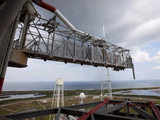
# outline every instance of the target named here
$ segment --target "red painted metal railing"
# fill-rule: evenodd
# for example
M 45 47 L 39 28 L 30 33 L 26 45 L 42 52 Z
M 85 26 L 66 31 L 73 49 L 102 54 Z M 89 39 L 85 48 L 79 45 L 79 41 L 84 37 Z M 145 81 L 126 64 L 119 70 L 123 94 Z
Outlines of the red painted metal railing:
M 104 102 L 99 104 L 88 112 L 89 113 L 85 114 L 78 119 L 79 120 L 88 120 L 86 119 L 90 117 L 89 116 L 93 114 L 102 107 L 109 102 L 109 99 L 107 98 L 103 100 L 105 101 Z

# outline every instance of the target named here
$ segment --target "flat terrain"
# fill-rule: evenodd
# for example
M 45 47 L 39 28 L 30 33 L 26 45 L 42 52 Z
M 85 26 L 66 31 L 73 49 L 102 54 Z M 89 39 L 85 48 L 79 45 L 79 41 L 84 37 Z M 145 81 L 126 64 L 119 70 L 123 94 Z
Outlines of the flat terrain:
M 52 100 L 52 95 L 53 91 L 5 91 L 4 90 L 3 95 L 28 94 L 38 94 L 47 95 L 44 97 L 40 98 L 36 98 L 18 99 L 12 100 L 0 101 L 0 115 L 4 115 L 9 114 L 25 111 L 37 110 L 48 109 L 56 106 L 53 103 L 53 107 L 51 104 L 53 99 Z M 80 102 L 79 94 L 83 91 L 86 95 L 87 96 L 85 100 L 84 99 L 84 103 L 88 103 L 97 101 L 101 101 L 100 100 L 99 94 L 100 96 L 100 90 L 66 90 L 65 93 L 65 106 L 71 106 L 69 105 L 79 104 Z M 160 97 L 156 96 L 150 96 L 126 95 L 117 95 L 117 94 L 113 96 L 113 99 L 123 100 L 124 99 L 129 99 L 135 101 L 152 101 L 158 104 L 160 103 Z M 121 91 L 134 90 L 148 90 L 150 89 L 159 90 L 160 88 L 158 87 L 154 88 L 145 88 L 119 89 L 114 89 L 113 92 Z

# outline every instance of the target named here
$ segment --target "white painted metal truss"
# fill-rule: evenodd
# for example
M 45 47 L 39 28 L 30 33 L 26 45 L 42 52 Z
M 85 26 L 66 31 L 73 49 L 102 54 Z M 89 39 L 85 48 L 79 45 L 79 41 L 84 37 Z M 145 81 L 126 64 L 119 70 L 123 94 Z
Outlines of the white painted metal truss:
M 87 33 L 82 32 L 80 33 L 76 31 L 70 29 L 66 26 L 61 21 L 56 15 L 52 18 L 50 19 L 42 18 L 41 16 L 37 16 L 37 17 L 33 19 L 27 14 L 23 19 L 23 22 L 20 22 L 16 31 L 16 34 L 14 42 L 13 48 L 21 50 L 26 53 L 29 57 L 33 58 L 37 58 L 47 60 L 53 60 L 66 62 L 77 63 L 82 65 L 85 64 L 89 65 L 98 66 L 111 67 L 118 71 L 120 70 L 124 70 L 126 68 L 133 68 L 132 58 L 131 57 L 128 49 L 123 48 L 105 41 L 104 39 L 98 38 L 95 37 Z

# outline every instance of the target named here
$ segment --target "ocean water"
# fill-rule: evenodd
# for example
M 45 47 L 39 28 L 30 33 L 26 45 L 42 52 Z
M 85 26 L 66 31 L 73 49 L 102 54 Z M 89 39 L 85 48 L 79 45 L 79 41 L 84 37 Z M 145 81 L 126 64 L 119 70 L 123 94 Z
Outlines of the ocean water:
M 9 97 L 0 99 L 0 101 L 10 100 L 19 99 L 32 98 L 37 98 L 44 97 L 46 95 L 41 95 L 27 94 L 21 94 L 19 95 L 9 95 Z
M 36 90 L 52 90 L 54 87 L 54 82 L 5 82 L 3 89 L 3 90 L 12 91 L 19 91 Z M 137 88 L 154 87 L 160 87 L 160 80 L 128 80 L 126 81 L 112 81 L 112 87 L 113 89 L 126 88 Z M 78 82 L 74 81 L 75 82 L 64 82 L 64 89 L 72 90 L 79 89 L 100 89 L 100 82 L 102 81 L 85 81 L 81 82 L 77 81 Z
M 138 95 L 151 96 L 160 96 L 160 89 L 156 89 L 156 91 L 153 89 L 149 90 L 133 90 L 123 91 L 115 92 L 112 94 L 125 95 Z

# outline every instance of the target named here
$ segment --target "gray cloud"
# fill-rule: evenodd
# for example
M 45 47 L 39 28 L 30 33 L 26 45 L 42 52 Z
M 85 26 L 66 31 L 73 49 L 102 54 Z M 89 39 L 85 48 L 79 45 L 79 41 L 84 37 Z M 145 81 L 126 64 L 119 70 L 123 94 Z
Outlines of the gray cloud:
M 145 39 L 147 38 L 151 40 L 152 40 L 156 39 L 155 34 L 153 37 L 153 32 L 157 32 L 152 28 L 150 28 L 154 31 L 147 35 L 150 31 L 146 29 L 147 23 L 151 21 L 156 21 L 160 16 L 158 11 L 160 10 L 159 6 L 158 5 L 159 1 L 147 0 L 119 0 L 121 1 L 113 0 L 100 0 L 102 1 L 94 0 L 82 0 L 78 1 L 72 0 L 60 0 L 47 0 L 47 2 L 52 4 L 62 11 L 63 14 L 77 27 L 82 30 L 93 34 L 98 36 L 102 36 L 102 27 L 104 23 L 106 31 L 107 32 L 109 33 L 110 40 L 111 42 L 119 44 L 123 46 L 127 46 L 127 45 L 131 46 L 145 43 Z M 144 25 L 143 29 L 142 27 L 143 34 L 139 33 L 138 29 Z M 157 25 L 156 22 L 155 25 Z M 134 33 L 134 38 L 133 36 Z

